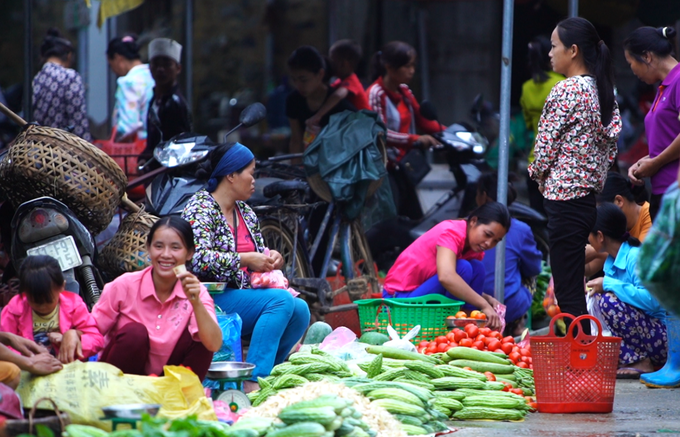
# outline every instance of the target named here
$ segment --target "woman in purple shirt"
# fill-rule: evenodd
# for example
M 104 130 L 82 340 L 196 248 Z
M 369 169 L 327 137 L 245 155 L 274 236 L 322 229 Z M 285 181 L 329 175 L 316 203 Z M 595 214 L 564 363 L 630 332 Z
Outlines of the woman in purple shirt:
M 653 220 L 659 209 L 662 196 L 671 183 L 677 178 L 680 154 L 680 120 L 678 119 L 680 111 L 680 66 L 673 56 L 676 31 L 670 27 L 657 28 L 641 27 L 636 30 L 624 41 L 625 57 L 633 72 L 639 79 L 648 84 L 660 83 L 653 105 L 644 119 L 649 150 L 649 155 L 642 158 L 629 168 L 628 175 L 633 183 L 639 185 L 644 184 L 643 178 L 651 176 L 652 194 L 650 205 L 650 214 Z

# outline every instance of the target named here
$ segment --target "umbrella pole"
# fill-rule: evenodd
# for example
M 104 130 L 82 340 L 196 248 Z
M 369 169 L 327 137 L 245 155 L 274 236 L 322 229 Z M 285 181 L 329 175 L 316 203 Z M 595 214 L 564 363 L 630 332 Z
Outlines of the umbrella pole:
M 578 12 L 579 0 L 569 0 L 568 13 L 569 17 L 576 17 L 578 16 Z
M 24 117 L 30 120 L 32 117 L 32 72 L 33 68 L 32 63 L 32 15 L 31 0 L 24 0 L 24 72 L 23 97 L 23 107 Z M 22 124 L 26 124 L 24 120 Z
M 507 206 L 508 167 L 509 155 L 510 98 L 511 89 L 512 55 L 514 0 L 504 0 L 503 17 L 502 57 L 501 70 L 501 92 L 500 115 L 499 153 L 498 176 L 497 201 Z M 497 246 L 496 254 L 494 288 L 496 300 L 504 304 L 505 280 L 505 238 Z

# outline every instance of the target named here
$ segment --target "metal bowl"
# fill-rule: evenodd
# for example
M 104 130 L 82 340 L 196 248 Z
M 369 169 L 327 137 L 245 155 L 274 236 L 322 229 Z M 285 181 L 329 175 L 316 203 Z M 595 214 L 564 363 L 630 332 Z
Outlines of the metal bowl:
M 211 293 L 220 293 L 224 291 L 226 287 L 227 283 L 223 282 L 203 282 L 202 284 L 206 287 L 207 291 Z
M 146 413 L 152 416 L 156 416 L 161 406 L 160 404 L 126 404 L 122 405 L 115 405 L 101 408 L 106 419 L 120 418 L 129 419 L 141 419 L 141 416 Z
M 476 324 L 480 328 L 486 326 L 488 320 L 484 320 L 469 318 L 446 318 L 446 324 L 449 329 L 458 328 L 463 328 L 469 324 Z
M 247 378 L 251 376 L 255 365 L 249 363 L 241 362 L 222 361 L 224 362 L 213 362 L 210 367 L 207 373 L 207 378 L 212 379 L 234 379 Z

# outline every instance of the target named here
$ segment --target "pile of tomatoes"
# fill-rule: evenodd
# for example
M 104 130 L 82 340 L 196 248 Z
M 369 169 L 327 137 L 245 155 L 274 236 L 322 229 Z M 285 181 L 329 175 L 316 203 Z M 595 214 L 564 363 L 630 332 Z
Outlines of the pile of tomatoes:
M 533 369 L 530 346 L 522 347 L 516 345 L 513 337 L 509 336 L 503 337 L 501 333 L 485 327 L 479 328 L 475 323 L 470 323 L 462 329 L 456 328 L 451 331 L 445 336 L 438 336 L 432 341 L 421 341 L 417 347 L 418 352 L 428 355 L 445 352 L 454 347 L 468 347 L 477 349 L 483 351 L 500 352 L 505 353 L 512 362 L 519 367 Z

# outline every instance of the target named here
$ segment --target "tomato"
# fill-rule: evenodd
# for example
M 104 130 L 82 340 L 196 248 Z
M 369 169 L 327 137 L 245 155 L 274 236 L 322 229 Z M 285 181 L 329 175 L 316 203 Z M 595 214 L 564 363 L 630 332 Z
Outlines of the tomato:
M 467 314 L 463 311 L 460 311 L 455 314 L 455 318 L 467 318 Z
M 476 324 L 472 323 L 467 325 L 466 325 L 464 329 L 470 338 L 476 338 L 479 334 L 479 329 Z
M 419 348 L 423 347 L 427 347 L 429 344 L 429 342 L 427 341 L 421 341 L 418 345 Z
M 470 314 L 469 318 L 476 318 L 477 316 L 480 312 L 479 310 L 473 310 Z
M 458 342 L 459 346 L 468 347 L 472 347 L 473 343 L 473 340 L 468 338 L 463 338 L 465 339 L 462 339 Z
M 446 336 L 439 336 L 437 337 L 436 337 L 435 341 L 437 344 L 446 343 L 448 342 L 448 338 L 447 340 Z
M 437 346 L 437 352 L 445 352 L 448 350 L 449 346 L 448 342 L 446 343 L 439 343 Z
M 447 341 L 450 343 L 455 341 L 455 334 L 453 332 L 449 332 L 446 336 Z
M 529 369 L 533 370 L 533 366 L 531 363 L 529 366 Z
M 482 327 L 484 328 L 480 328 L 479 332 L 484 335 L 487 336 L 492 332 L 490 328 L 486 327 Z
M 428 352 L 432 352 L 432 353 L 436 352 L 437 348 L 437 344 L 434 342 L 432 342 L 428 345 L 427 350 Z
M 508 357 L 513 363 L 517 363 L 521 356 L 519 352 L 511 352 Z
M 522 356 L 520 359 L 520 361 L 524 362 L 528 364 L 530 364 L 531 357 L 529 356 Z
M 484 342 L 485 346 L 489 346 L 487 345 L 495 338 L 491 337 L 487 337 L 482 335 L 484 334 L 480 334 L 480 336 L 477 337 L 479 337 L 481 336 L 482 338 L 481 342 L 482 341 Z
M 522 396 L 524 396 L 523 391 L 522 389 L 518 388 L 513 388 L 509 390 L 512 393 Z
M 525 348 L 521 348 L 519 352 L 522 356 L 530 356 L 530 350 Z
M 462 330 L 454 330 L 454 337 L 455 337 L 454 341 L 458 343 L 462 342 L 460 341 L 467 338 L 468 336 L 466 332 Z
M 528 404 L 531 409 L 528 411 L 533 412 L 537 411 L 538 407 L 538 406 L 537 402 L 529 402 Z
M 502 391 L 508 392 L 510 389 L 511 387 L 512 386 L 506 383 L 504 383 L 504 387 L 503 387 Z
M 425 355 L 432 355 L 433 353 L 434 352 L 427 351 L 426 350 Z
M 521 361 L 516 364 L 516 365 L 521 368 L 529 368 L 529 365 L 525 362 Z
M 501 347 L 501 345 L 500 341 L 494 338 L 492 338 L 492 340 L 488 343 L 487 344 L 487 348 L 492 351 L 494 351 Z
M 458 344 L 454 342 L 450 342 L 448 346 L 447 351 L 451 349 L 451 348 L 458 347 Z
M 510 336 L 505 336 L 507 337 L 502 338 L 502 343 L 514 344 L 514 337 Z
M 480 334 L 476 336 L 474 340 L 476 341 L 480 341 L 484 342 L 485 337 L 486 338 L 483 334 Z
M 502 341 L 502 334 L 500 332 L 496 331 L 492 331 L 491 336 L 496 339 L 500 341 Z
M 518 352 L 519 354 L 520 349 L 519 347 L 515 345 L 512 350 L 514 352 Z
M 480 312 L 474 316 L 475 319 L 482 320 L 486 320 L 487 318 L 487 317 L 484 313 Z
M 485 345 L 484 345 L 483 341 L 475 341 L 472 345 L 472 347 L 477 349 L 481 351 L 485 349 Z
M 543 301 L 543 305 L 544 309 L 546 309 L 555 302 L 553 297 L 545 297 Z
M 419 347 L 417 351 L 419 352 L 417 353 L 423 354 L 425 353 L 427 348 L 425 347 Z
M 484 373 L 488 381 L 496 381 L 496 379 L 495 375 L 491 372 L 487 372 L 489 371 L 485 372 Z
M 528 345 L 526 345 L 525 348 L 528 352 L 530 355 L 531 351 L 531 347 L 530 344 Z
M 507 355 L 509 355 L 512 351 L 512 345 L 508 343 L 502 343 L 501 346 L 502 351 Z
M 547 307 L 546 312 L 548 316 L 552 318 L 561 312 L 560 307 L 557 305 L 551 305 Z

